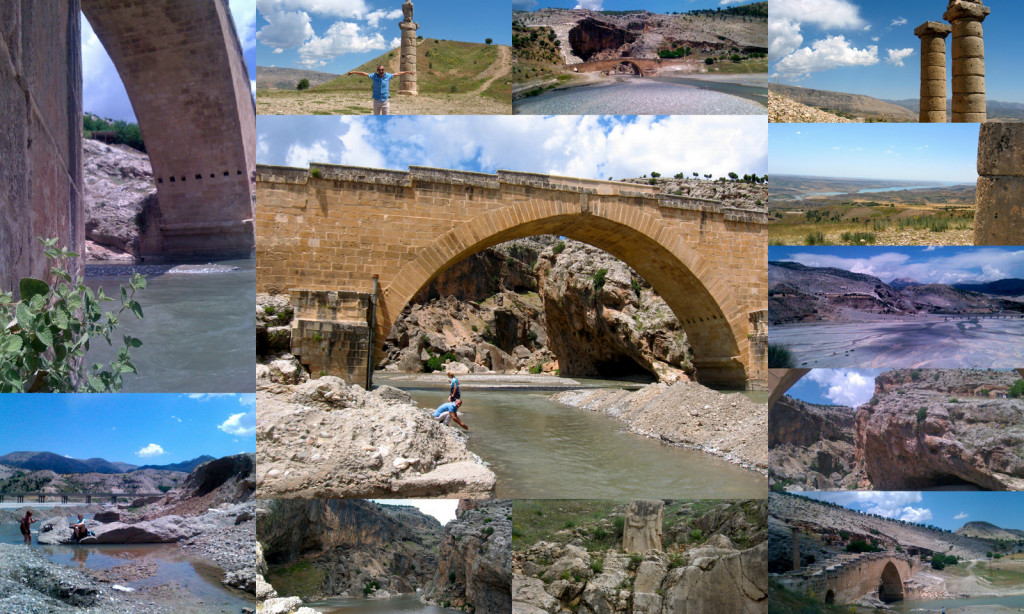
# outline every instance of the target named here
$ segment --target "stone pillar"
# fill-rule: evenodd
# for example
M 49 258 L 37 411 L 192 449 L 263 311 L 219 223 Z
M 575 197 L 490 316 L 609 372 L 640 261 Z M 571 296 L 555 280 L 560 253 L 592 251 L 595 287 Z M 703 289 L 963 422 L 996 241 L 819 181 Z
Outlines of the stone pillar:
M 952 45 L 953 67 L 952 90 L 953 98 L 952 121 L 966 123 L 986 121 L 986 105 L 983 32 L 982 22 L 990 12 L 990 8 L 982 5 L 980 0 L 950 0 L 943 18 L 951 23 L 953 36 Z
M 793 571 L 798 571 L 801 567 L 801 560 L 799 548 L 799 530 L 796 528 L 792 528 L 792 555 Z
M 928 21 L 914 29 L 914 34 L 921 38 L 921 77 L 919 122 L 924 123 L 946 123 L 946 91 L 946 52 L 945 39 L 953 29 L 949 25 L 933 21 Z
M 974 245 L 1024 245 L 1024 189 L 1024 124 L 993 123 L 981 125 L 978 148 L 977 169 L 979 175 L 977 186 Z
M 402 6 L 404 21 L 399 24 L 401 32 L 400 65 L 400 71 L 412 71 L 413 74 L 400 76 L 400 89 L 398 94 L 416 96 L 418 93 L 416 67 L 417 61 L 417 49 L 418 45 L 417 34 L 419 24 L 412 20 L 413 10 L 413 4 L 410 0 L 406 0 Z
M 623 551 L 627 553 L 643 553 L 651 550 L 662 551 L 662 530 L 664 506 L 664 502 L 659 500 L 635 500 L 630 502 L 626 516 L 623 537 Z

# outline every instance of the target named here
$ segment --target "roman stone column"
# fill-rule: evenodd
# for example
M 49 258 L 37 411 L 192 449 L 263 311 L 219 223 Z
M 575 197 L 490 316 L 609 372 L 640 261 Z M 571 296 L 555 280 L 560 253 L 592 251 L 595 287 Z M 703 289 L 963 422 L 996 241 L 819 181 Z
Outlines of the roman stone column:
M 399 25 L 401 30 L 400 71 L 412 71 L 413 74 L 400 76 L 400 88 L 398 95 L 418 95 L 416 67 L 417 61 L 417 31 L 420 25 L 413 21 L 413 4 L 410 0 L 406 0 L 402 6 L 404 20 Z
M 933 21 L 928 21 L 914 29 L 914 34 L 921 38 L 921 73 L 919 122 L 924 123 L 939 123 L 946 122 L 946 50 L 945 39 L 953 28 L 949 25 Z
M 979 176 L 977 184 L 974 241 L 975 245 L 1024 245 L 1024 124 L 1014 124 L 992 122 L 981 125 L 978 148 L 977 169 Z
M 623 537 L 623 551 L 627 553 L 643 553 L 651 550 L 662 551 L 662 531 L 664 507 L 664 501 L 636 500 L 630 502 L 626 516 Z
M 952 90 L 953 98 L 952 121 L 965 123 L 986 121 L 985 75 L 983 33 L 982 22 L 990 12 L 990 8 L 982 5 L 980 0 L 950 0 L 943 18 L 952 24 L 953 85 Z

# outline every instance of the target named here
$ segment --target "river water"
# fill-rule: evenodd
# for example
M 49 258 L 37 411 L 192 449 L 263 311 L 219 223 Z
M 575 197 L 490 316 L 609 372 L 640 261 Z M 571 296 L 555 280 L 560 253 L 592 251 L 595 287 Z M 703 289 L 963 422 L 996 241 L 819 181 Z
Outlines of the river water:
M 985 612 L 1002 613 L 1024 609 L 1024 595 L 1012 595 L 1012 596 L 920 601 L 914 600 L 898 602 L 887 604 L 889 608 L 899 612 L 922 614 L 939 614 L 944 607 L 948 614 L 956 614 L 960 612 L 967 612 L 974 614 Z M 982 606 L 992 606 L 990 609 Z
M 50 561 L 62 565 L 81 569 L 108 570 L 138 562 L 154 564 L 153 574 L 146 578 L 116 583 L 137 589 L 174 583 L 182 587 L 192 596 L 190 607 L 199 609 L 181 611 L 186 612 L 198 611 L 214 613 L 237 614 L 244 607 L 254 607 L 254 599 L 224 586 L 221 582 L 223 571 L 180 550 L 176 544 L 84 545 L 66 545 L 44 546 L 36 544 L 37 527 L 49 519 L 44 519 L 33 525 L 33 548 L 40 548 Z M 16 522 L 0 523 L 0 543 L 22 544 L 23 540 Z M 69 524 L 78 518 L 67 517 Z
M 122 314 L 120 330 L 142 340 L 144 346 L 131 350 L 132 360 L 140 374 L 124 374 L 123 392 L 251 392 L 255 390 L 255 259 L 219 262 L 239 269 L 226 272 L 202 274 L 165 274 L 147 275 L 147 287 L 135 296 L 143 307 L 144 317 L 141 321 L 130 314 Z M 120 348 L 121 332 L 115 332 L 114 346 L 108 346 L 105 341 L 93 342 L 86 358 L 89 364 L 100 362 L 107 366 Z M 108 296 L 118 297 L 118 285 L 127 286 L 129 275 L 95 277 L 87 271 L 87 285 L 95 289 L 101 285 Z M 104 304 L 107 311 L 120 304 L 118 300 Z
M 523 388 L 495 390 L 475 382 L 464 384 L 461 417 L 468 426 L 468 448 L 487 462 L 497 478 L 496 496 L 503 498 L 625 499 L 630 498 L 758 498 L 767 495 L 767 478 L 706 453 L 669 445 L 630 433 L 624 423 L 603 414 L 570 407 L 547 400 L 554 391 Z M 440 374 L 438 385 L 428 385 L 378 373 L 374 377 L 375 384 L 387 384 L 407 390 L 419 407 L 434 408 L 447 401 L 447 384 Z M 614 382 L 586 382 L 590 386 L 608 386 Z
M 320 601 L 305 603 L 305 606 L 314 608 L 324 614 L 444 614 L 461 611 L 423 604 L 414 596 L 404 596 L 387 599 L 365 599 L 331 598 Z
M 619 78 L 623 80 L 612 83 L 581 86 L 551 91 L 515 102 L 513 106 L 515 114 L 642 114 L 729 115 L 767 115 L 767 106 L 744 97 L 752 97 L 755 90 L 765 92 L 764 88 L 755 88 L 729 83 L 678 78 Z
M 948 184 L 915 186 L 868 188 L 847 192 L 840 191 L 836 192 L 819 192 L 803 194 L 797 198 L 800 199 L 818 196 L 833 196 L 847 194 L 864 194 L 914 190 L 952 187 L 961 184 L 948 183 Z

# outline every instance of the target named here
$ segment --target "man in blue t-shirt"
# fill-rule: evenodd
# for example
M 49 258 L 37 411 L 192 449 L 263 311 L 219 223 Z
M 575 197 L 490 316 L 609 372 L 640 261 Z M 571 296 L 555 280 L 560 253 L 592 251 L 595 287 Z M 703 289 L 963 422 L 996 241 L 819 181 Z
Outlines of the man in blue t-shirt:
M 373 115 L 385 115 L 389 114 L 389 102 L 390 94 L 389 90 L 390 82 L 393 77 L 409 74 L 414 74 L 413 71 L 401 71 L 394 73 L 386 73 L 384 65 L 379 65 L 375 74 L 371 75 L 365 72 L 357 71 L 349 71 L 346 75 L 357 75 L 371 78 L 372 85 L 373 107 Z
M 468 431 L 468 426 L 459 419 L 457 413 L 462 404 L 461 398 L 453 402 L 444 403 L 433 412 L 433 417 L 443 424 L 448 425 L 453 420 L 463 428 Z

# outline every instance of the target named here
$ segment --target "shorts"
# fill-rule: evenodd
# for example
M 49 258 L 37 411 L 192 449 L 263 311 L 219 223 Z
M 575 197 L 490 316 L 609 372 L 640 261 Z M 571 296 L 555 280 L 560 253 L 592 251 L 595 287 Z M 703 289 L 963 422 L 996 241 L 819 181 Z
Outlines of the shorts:
M 450 425 L 452 418 L 453 413 L 449 412 L 445 412 L 440 416 L 438 418 L 439 422 L 444 425 Z
M 375 99 L 373 101 L 373 115 L 389 115 L 389 100 L 379 101 Z

